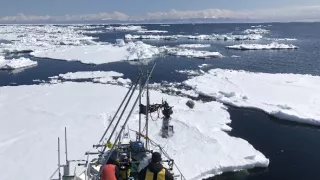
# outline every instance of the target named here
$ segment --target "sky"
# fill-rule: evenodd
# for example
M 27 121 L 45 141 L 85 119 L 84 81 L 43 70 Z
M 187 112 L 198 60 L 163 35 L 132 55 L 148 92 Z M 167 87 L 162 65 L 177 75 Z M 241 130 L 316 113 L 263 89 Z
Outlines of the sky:
M 197 12 L 208 9 L 223 10 L 228 10 L 228 14 L 223 14 L 226 15 L 235 15 L 235 12 L 247 13 L 252 16 L 251 12 L 254 11 L 257 13 L 262 10 L 274 12 L 273 9 L 280 9 L 284 8 L 291 13 L 289 8 L 293 7 L 295 11 L 300 9 L 296 7 L 314 7 L 312 6 L 320 7 L 320 0 L 1 0 L 0 17 L 16 16 L 20 14 L 38 16 L 55 16 L 74 15 L 108 13 L 109 16 L 105 15 L 103 17 L 108 17 L 115 18 L 115 15 L 109 15 L 116 11 L 133 18 L 137 16 L 143 17 L 150 13 L 167 13 L 173 10 L 181 12 L 187 11 L 190 13 Z M 309 9 L 304 12 L 300 12 L 303 16 L 303 13 L 307 13 Z M 313 9 L 313 11 L 318 11 L 318 9 Z M 214 15 L 212 12 L 209 16 Z

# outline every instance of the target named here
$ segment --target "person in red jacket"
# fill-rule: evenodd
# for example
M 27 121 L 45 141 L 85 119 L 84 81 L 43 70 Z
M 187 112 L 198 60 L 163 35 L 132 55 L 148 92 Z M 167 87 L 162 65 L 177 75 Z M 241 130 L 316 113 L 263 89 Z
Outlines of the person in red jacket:
M 114 161 L 110 159 L 109 159 L 106 165 L 105 164 L 101 175 L 101 180 L 121 180 L 119 176 L 119 168 L 116 166 Z

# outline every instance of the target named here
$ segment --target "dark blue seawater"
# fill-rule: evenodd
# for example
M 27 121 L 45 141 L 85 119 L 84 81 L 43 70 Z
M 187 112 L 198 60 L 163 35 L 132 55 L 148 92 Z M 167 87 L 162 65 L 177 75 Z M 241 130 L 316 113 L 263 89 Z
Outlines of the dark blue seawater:
M 36 84 L 33 80 L 37 79 L 46 81 L 50 77 L 63 73 L 81 71 L 94 71 L 98 70 L 107 71 L 111 70 L 123 73 L 125 77 L 134 80 L 140 69 L 146 70 L 151 68 L 153 62 L 158 63 L 153 74 L 152 82 L 160 82 L 164 81 L 175 82 L 181 82 L 187 79 L 186 75 L 177 73 L 176 70 L 191 69 L 199 69 L 199 65 L 204 63 L 212 65 L 204 70 L 215 68 L 245 70 L 255 72 L 278 73 L 292 73 L 320 75 L 320 23 L 271 23 L 262 25 L 268 27 L 261 27 L 272 32 L 263 36 L 269 38 L 296 38 L 298 41 L 282 41 L 278 43 L 293 44 L 300 48 L 296 50 L 272 50 L 250 51 L 227 50 L 225 46 L 246 42 L 261 44 L 273 42 L 265 39 L 253 41 L 229 41 L 185 40 L 170 41 L 158 40 L 144 40 L 145 43 L 157 46 L 175 46 L 179 44 L 192 44 L 196 43 L 211 44 L 211 47 L 198 50 L 217 51 L 226 57 L 205 60 L 181 57 L 164 56 L 154 58 L 150 64 L 144 65 L 138 62 L 120 62 L 98 65 L 90 65 L 77 62 L 71 62 L 31 57 L 27 54 L 14 55 L 13 57 L 25 56 L 39 62 L 38 66 L 18 71 L 0 71 L 0 86 L 13 85 Z M 245 139 L 270 159 L 270 166 L 266 169 L 257 169 L 233 173 L 226 173 L 213 179 L 234 179 L 267 180 L 288 179 L 292 180 L 309 179 L 318 179 L 320 175 L 319 167 L 320 159 L 318 153 L 320 149 L 320 129 L 310 126 L 288 122 L 271 117 L 260 111 L 248 109 L 229 107 L 232 121 L 232 130 L 231 135 Z M 180 35 L 224 34 L 228 33 L 243 34 L 243 31 L 260 24 L 175 24 L 165 27 L 158 25 L 147 24 L 142 26 L 149 30 L 163 30 L 170 31 L 166 35 Z M 128 32 L 107 32 L 100 34 L 88 34 L 92 36 L 97 37 L 99 41 L 115 43 L 117 39 L 123 39 Z M 237 58 L 230 57 L 233 55 L 241 56 Z

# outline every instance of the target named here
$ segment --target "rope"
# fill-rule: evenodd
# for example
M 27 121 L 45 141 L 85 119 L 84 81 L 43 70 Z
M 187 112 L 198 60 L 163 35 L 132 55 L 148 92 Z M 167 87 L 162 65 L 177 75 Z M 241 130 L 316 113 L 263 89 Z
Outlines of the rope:
M 157 114 L 158 114 L 156 119 L 153 118 L 151 114 L 153 113 L 150 113 L 150 117 L 152 121 L 157 121 L 160 117 L 160 110 L 162 109 L 158 108 L 157 110 Z

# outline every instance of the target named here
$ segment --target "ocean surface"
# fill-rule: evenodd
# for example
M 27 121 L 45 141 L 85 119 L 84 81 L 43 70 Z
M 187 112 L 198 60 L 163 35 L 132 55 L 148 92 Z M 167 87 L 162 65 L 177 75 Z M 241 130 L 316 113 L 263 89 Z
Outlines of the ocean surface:
M 38 62 L 38 66 L 26 69 L 11 71 L 0 71 L 0 86 L 38 84 L 34 80 L 47 80 L 51 77 L 63 73 L 81 71 L 108 71 L 113 70 L 124 74 L 125 78 L 135 79 L 140 69 L 150 69 L 155 61 L 157 65 L 152 78 L 152 82 L 160 82 L 164 81 L 175 82 L 181 82 L 187 79 L 187 75 L 176 72 L 176 70 L 197 70 L 201 64 L 210 64 L 204 70 L 216 68 L 242 70 L 255 72 L 278 73 L 291 73 L 320 75 L 320 23 L 265 23 L 262 28 L 270 30 L 270 34 L 264 34 L 265 38 L 296 38 L 296 41 L 279 41 L 279 43 L 294 44 L 300 48 L 296 50 L 266 50 L 250 51 L 228 50 L 225 46 L 241 43 L 236 41 L 190 40 L 167 41 L 163 40 L 142 40 L 146 43 L 157 46 L 175 46 L 179 44 L 211 44 L 211 46 L 200 50 L 218 51 L 225 57 L 204 60 L 191 58 L 167 56 L 159 57 L 150 60 L 149 65 L 144 62 L 118 62 L 99 65 L 91 65 L 75 62 L 38 58 L 33 57 L 27 54 L 15 54 L 11 57 L 27 57 Z M 319 153 L 320 149 L 320 128 L 293 123 L 277 119 L 257 110 L 229 107 L 232 121 L 232 130 L 231 135 L 245 139 L 270 160 L 270 166 L 266 169 L 257 169 L 233 173 L 226 173 L 213 179 L 222 179 L 279 180 L 288 179 L 292 180 L 309 179 L 318 179 L 320 175 L 319 167 L 320 159 Z M 165 30 L 169 32 L 165 35 L 178 35 L 225 34 L 230 33 L 241 34 L 244 30 L 260 24 L 176 24 L 168 26 L 152 25 L 141 25 L 148 29 Z M 127 32 L 104 32 L 106 33 L 90 34 L 90 36 L 99 37 L 98 41 L 115 43 L 117 39 L 122 39 Z M 261 39 L 250 43 L 262 44 L 271 43 L 271 40 Z

